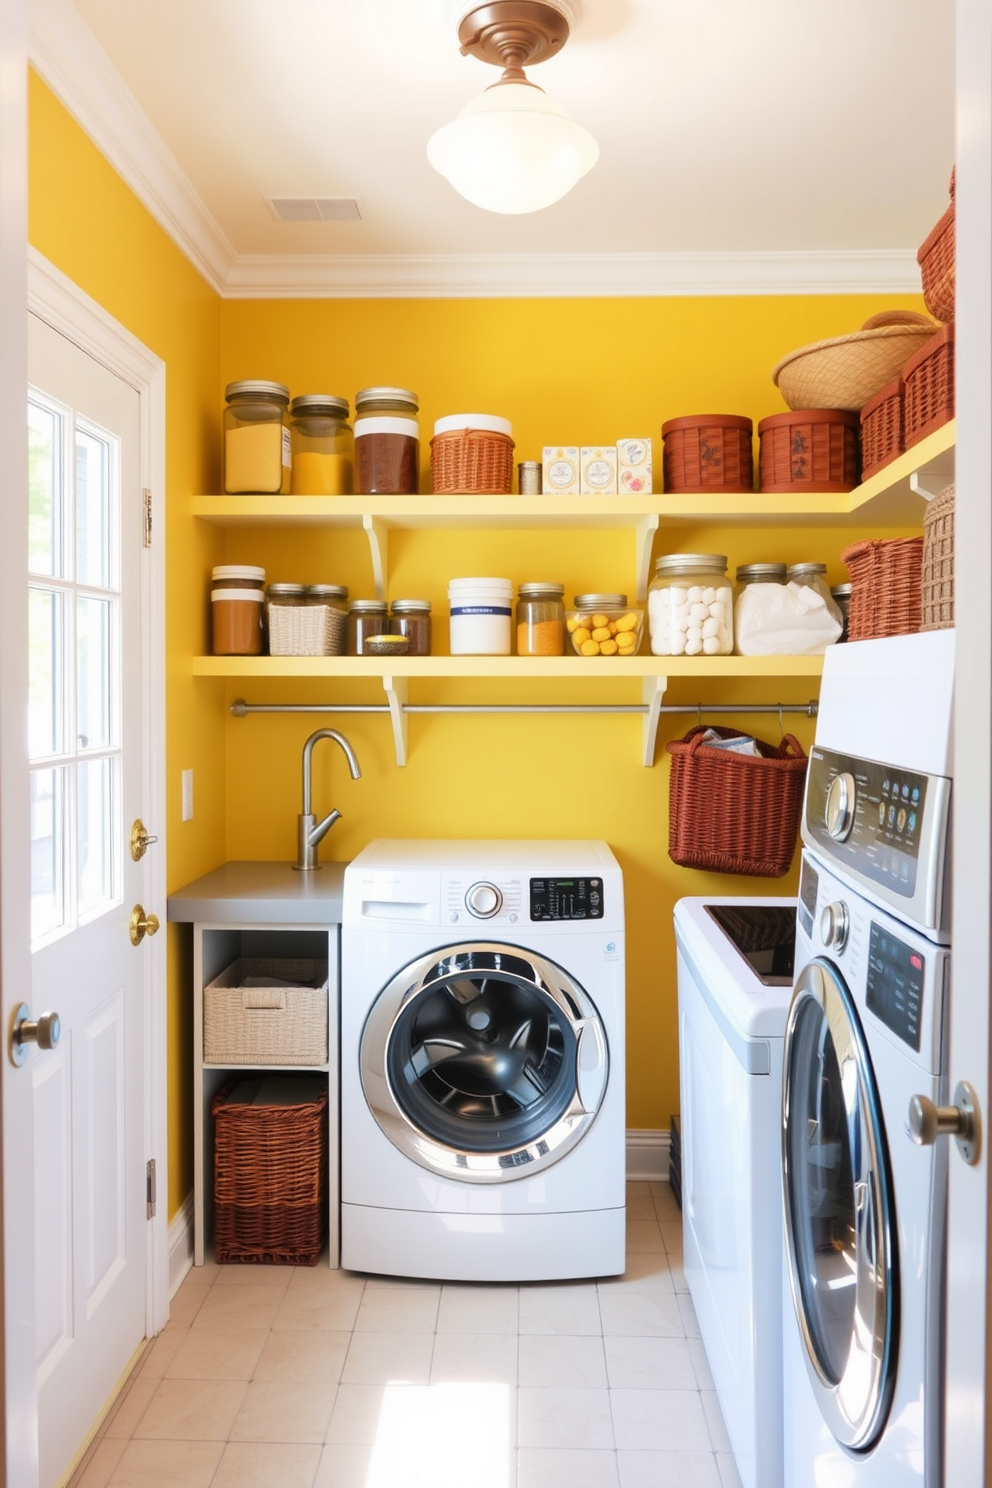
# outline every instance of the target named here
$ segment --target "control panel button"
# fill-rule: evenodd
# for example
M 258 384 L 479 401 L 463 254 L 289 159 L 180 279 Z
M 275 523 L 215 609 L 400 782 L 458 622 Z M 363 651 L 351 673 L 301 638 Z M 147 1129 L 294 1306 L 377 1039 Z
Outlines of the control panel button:
M 496 886 L 490 883 L 481 882 L 471 886 L 465 897 L 465 905 L 470 914 L 478 918 L 490 918 L 498 913 L 503 903 L 502 894 Z
M 824 817 L 826 829 L 829 835 L 836 840 L 843 841 L 849 836 L 854 823 L 856 799 L 856 783 L 853 775 L 848 772 L 842 772 L 833 777 L 827 790 Z
M 837 952 L 842 952 L 847 942 L 850 929 L 850 918 L 847 906 L 843 901 L 837 901 L 824 906 L 820 919 L 820 936 L 824 946 Z

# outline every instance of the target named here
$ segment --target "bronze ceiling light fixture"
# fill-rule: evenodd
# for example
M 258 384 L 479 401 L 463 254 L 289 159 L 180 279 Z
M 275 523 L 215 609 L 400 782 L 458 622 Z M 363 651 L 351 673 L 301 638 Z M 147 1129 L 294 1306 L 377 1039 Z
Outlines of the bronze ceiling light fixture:
M 526 76 L 524 69 L 560 52 L 570 32 L 567 0 L 491 0 L 466 11 L 457 32 L 462 52 L 503 68 L 501 78 L 465 107 L 454 121 L 441 127 L 427 143 L 428 160 L 464 198 L 487 210 L 511 215 L 537 211 L 561 199 L 596 162 L 600 151 L 594 137 Z

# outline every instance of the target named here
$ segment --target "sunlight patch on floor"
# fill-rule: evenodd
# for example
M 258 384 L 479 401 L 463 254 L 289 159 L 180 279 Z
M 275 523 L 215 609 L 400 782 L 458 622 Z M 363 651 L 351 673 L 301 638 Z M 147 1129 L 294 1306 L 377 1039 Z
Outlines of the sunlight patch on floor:
M 365 1488 L 466 1488 L 469 1472 L 472 1488 L 509 1488 L 511 1450 L 510 1387 L 499 1383 L 451 1382 L 422 1386 L 390 1384 L 385 1389 Z

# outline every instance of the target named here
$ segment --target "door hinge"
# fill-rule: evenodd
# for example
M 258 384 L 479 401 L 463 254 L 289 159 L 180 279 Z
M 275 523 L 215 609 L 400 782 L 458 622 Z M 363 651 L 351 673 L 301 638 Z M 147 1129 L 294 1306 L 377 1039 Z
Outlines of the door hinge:
M 143 488 L 143 546 L 148 549 L 152 544 L 152 492 L 150 488 Z
M 149 1159 L 146 1165 L 146 1216 L 149 1220 L 156 1215 L 157 1188 L 156 1169 L 156 1159 Z

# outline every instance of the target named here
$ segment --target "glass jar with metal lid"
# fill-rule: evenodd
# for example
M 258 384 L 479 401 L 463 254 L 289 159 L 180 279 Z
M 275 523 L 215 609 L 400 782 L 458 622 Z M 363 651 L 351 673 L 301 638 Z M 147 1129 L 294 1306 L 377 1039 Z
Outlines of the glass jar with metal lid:
M 613 592 L 575 594 L 572 608 L 566 611 L 565 624 L 573 652 L 585 658 L 604 657 L 624 658 L 636 655 L 640 644 L 643 622 L 643 610 L 629 607 L 626 594 Z
M 263 650 L 263 612 L 265 568 L 243 565 L 222 565 L 212 568 L 211 583 L 212 649 L 214 655 L 261 655 Z
M 392 602 L 389 621 L 390 634 L 406 636 L 409 642 L 407 654 L 413 656 L 431 655 L 432 633 L 431 602 L 425 599 L 397 599 Z
M 838 623 L 838 639 L 843 629 L 843 615 L 836 601 L 832 596 L 826 579 L 827 567 L 824 563 L 806 562 L 790 565 L 788 569 L 788 582 L 810 587 L 820 596 L 828 613 Z
M 358 390 L 355 399 L 355 491 L 364 494 L 416 494 L 419 488 L 419 426 L 416 416 L 419 410 L 417 394 L 407 389 L 376 386 Z
M 830 587 L 830 593 L 841 613 L 843 629 L 838 642 L 844 642 L 848 641 L 849 623 L 849 616 L 852 588 L 850 582 Z
M 684 655 L 693 656 L 726 655 L 733 651 L 733 595 L 727 572 L 727 557 L 719 554 L 677 553 L 661 556 L 656 560 L 654 577 L 649 588 L 648 605 L 651 652 L 656 655 Z
M 738 566 L 736 571 L 737 591 L 734 608 L 735 649 L 741 654 L 749 655 L 759 648 L 769 624 L 776 622 L 781 612 L 780 596 L 766 586 L 776 586 L 780 589 L 787 583 L 787 566 L 783 563 L 754 563 Z
M 223 490 L 229 494 L 286 494 L 290 492 L 292 455 L 289 422 L 289 389 L 279 383 L 260 380 L 243 380 L 228 384 L 225 391 Z
M 347 399 L 334 395 L 312 394 L 295 397 L 290 406 L 292 458 L 291 493 L 297 495 L 338 495 L 352 493 L 353 479 L 354 435 L 348 419 L 350 410 Z
M 347 627 L 348 637 L 347 651 L 349 655 L 358 656 L 368 654 L 365 650 L 365 642 L 369 637 L 388 633 L 388 615 L 386 601 L 374 599 L 356 599 L 349 602 Z
M 519 656 L 559 656 L 564 654 L 565 629 L 564 584 L 544 581 L 520 583 L 516 608 L 516 651 Z

